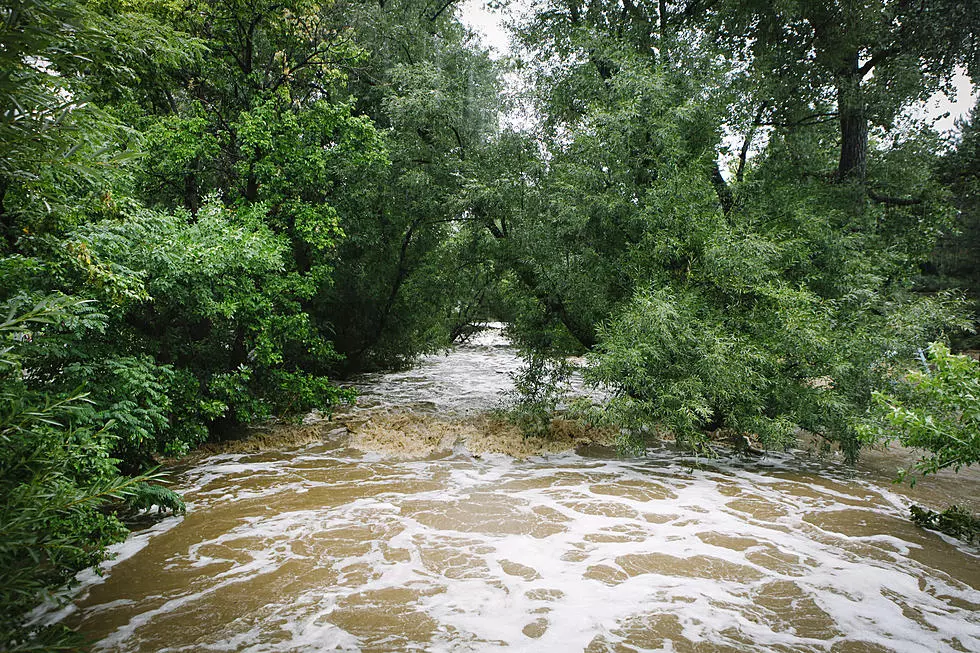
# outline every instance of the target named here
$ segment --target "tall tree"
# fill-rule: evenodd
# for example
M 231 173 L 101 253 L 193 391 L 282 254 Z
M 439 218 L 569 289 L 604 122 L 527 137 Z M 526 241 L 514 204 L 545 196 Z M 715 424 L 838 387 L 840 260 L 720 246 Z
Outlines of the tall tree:
M 897 115 L 912 102 L 923 99 L 950 82 L 959 65 L 966 67 L 973 76 L 980 74 L 980 42 L 977 32 L 980 21 L 980 4 L 950 0 L 880 0 L 809 2 L 706 2 L 695 0 L 683 3 L 683 17 L 701 29 L 714 30 L 730 52 L 750 65 L 760 95 L 776 124 L 803 124 L 830 119 L 838 124 L 839 152 L 836 173 L 838 180 L 864 182 L 868 173 L 869 129 L 873 127 L 891 128 Z
M 847 114 L 851 99 L 830 60 L 838 56 L 844 35 L 826 21 L 843 19 L 833 4 L 741 5 L 718 3 L 662 3 L 644 8 L 630 4 L 550 2 L 524 29 L 542 118 L 533 151 L 543 152 L 539 163 L 518 169 L 535 171 L 507 218 L 509 249 L 522 252 L 523 280 L 542 309 L 593 352 L 590 377 L 614 390 L 606 411 L 641 433 L 664 429 L 698 447 L 706 429 L 755 434 L 773 446 L 789 443 L 800 427 L 839 443 L 851 458 L 858 453 L 856 421 L 884 380 L 881 370 L 925 342 L 951 320 L 944 298 L 917 297 L 909 291 L 916 265 L 929 250 L 947 210 L 931 176 L 937 141 L 926 134 L 902 136 L 882 145 L 871 163 L 866 158 L 870 99 L 876 99 L 875 111 L 898 111 L 914 93 L 924 93 L 922 82 L 887 94 L 888 86 L 860 86 L 860 115 L 840 121 L 832 105 L 839 99 Z M 731 186 L 717 165 L 723 127 L 734 124 L 733 113 L 750 126 L 776 125 L 762 154 L 743 166 Z M 860 183 L 869 169 L 880 184 L 903 178 L 905 189 L 924 191 L 915 201 L 895 201 Z M 841 149 L 839 138 L 845 125 L 857 125 L 858 151 Z M 504 232 L 499 209 L 487 213 L 487 228 L 496 235 Z M 708 17 L 726 30 L 718 41 L 705 25 Z M 781 32 L 745 40 L 766 25 Z M 895 60 L 882 56 L 865 70 L 872 80 L 871 70 Z
M 0 6 L 0 108 L 0 236 L 0 251 L 9 252 L 19 249 L 18 241 L 26 235 L 49 233 L 70 224 L 72 209 L 80 197 L 104 191 L 107 184 L 118 181 L 122 164 L 134 154 L 130 134 L 119 118 L 108 112 L 102 100 L 132 89 L 135 62 L 176 65 L 190 63 L 198 48 L 196 43 L 153 19 L 114 21 L 101 13 L 99 4 L 71 0 L 11 0 Z M 114 38 L 119 31 L 129 36 L 152 34 L 145 39 Z
M 338 348 L 348 356 L 350 368 L 401 364 L 420 351 L 446 344 L 457 324 L 456 307 L 471 305 L 485 286 L 485 260 L 461 260 L 456 256 L 473 251 L 453 240 L 460 214 L 452 200 L 473 173 L 485 143 L 496 130 L 497 68 L 455 15 L 456 4 L 450 1 L 392 0 L 345 3 L 341 10 L 354 27 L 351 38 L 367 55 L 350 69 L 347 89 L 356 100 L 355 107 L 384 130 L 391 165 L 360 193 L 361 209 L 345 213 L 341 223 L 347 236 L 339 247 L 335 283 L 323 293 L 323 314 L 330 316 Z
M 650 225 L 666 225 L 687 210 L 697 213 L 729 204 L 730 196 L 713 181 L 722 179 L 716 163 L 724 105 L 725 78 L 714 60 L 714 48 L 702 35 L 674 24 L 662 3 L 654 6 L 601 2 L 547 2 L 517 30 L 523 53 L 522 70 L 539 120 L 522 135 L 509 134 L 488 153 L 488 164 L 473 176 L 471 214 L 482 220 L 499 245 L 499 259 L 538 303 L 526 317 L 549 330 L 558 323 L 581 348 L 596 345 L 596 326 L 633 294 L 635 279 L 631 271 Z M 667 264 L 684 269 L 687 254 L 679 244 Z M 676 190 L 671 206 L 666 198 Z
M 929 291 L 948 288 L 955 288 L 964 291 L 972 306 L 974 333 L 962 333 L 954 342 L 960 348 L 977 349 L 980 344 L 980 105 L 975 105 L 970 114 L 960 122 L 960 136 L 955 149 L 945 154 L 939 163 L 938 174 L 953 194 L 956 218 L 943 235 L 923 271 L 923 288 Z

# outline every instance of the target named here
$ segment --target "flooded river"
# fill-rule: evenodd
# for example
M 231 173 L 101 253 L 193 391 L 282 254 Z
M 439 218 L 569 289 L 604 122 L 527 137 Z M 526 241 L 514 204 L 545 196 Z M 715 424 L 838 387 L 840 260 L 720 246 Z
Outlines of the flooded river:
M 394 458 L 353 449 L 337 431 L 323 440 L 292 449 L 257 453 L 227 453 L 200 459 L 176 475 L 189 510 L 129 539 L 101 578 L 87 573 L 74 604 L 59 617 L 97 641 L 99 651 L 653 651 L 980 651 L 980 557 L 975 549 L 910 524 L 906 518 L 909 499 L 891 486 L 892 458 L 851 470 L 831 460 L 782 455 L 750 460 L 691 461 L 664 447 L 630 460 L 602 447 L 519 460 L 499 454 L 474 455 L 459 447 L 420 458 Z M 366 377 L 359 382 L 364 410 L 403 405 L 438 415 L 485 410 L 498 399 L 517 363 L 500 335 L 491 334 L 446 356 L 432 356 L 411 372 Z M 977 477 L 961 476 L 922 492 L 976 497 Z

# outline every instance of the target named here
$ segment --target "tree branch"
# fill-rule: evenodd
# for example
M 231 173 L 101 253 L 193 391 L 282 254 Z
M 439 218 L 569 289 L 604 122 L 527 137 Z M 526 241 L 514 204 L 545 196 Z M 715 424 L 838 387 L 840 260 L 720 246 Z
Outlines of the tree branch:
M 900 198 L 880 195 L 870 188 L 867 188 L 867 194 L 870 199 L 877 203 L 893 206 L 913 206 L 923 204 L 925 200 L 922 198 Z
M 881 63 L 889 58 L 898 51 L 894 48 L 888 48 L 874 55 L 857 70 L 862 80 L 874 68 Z
M 765 122 L 760 122 L 758 126 L 789 127 L 796 127 L 829 122 L 838 118 L 838 112 L 824 112 L 808 115 L 796 120 L 783 122 L 779 121 Z
M 726 215 L 730 212 L 734 205 L 734 198 L 732 192 L 724 178 L 716 160 L 713 166 L 711 173 L 711 182 L 714 187 L 724 214 Z
M 740 183 L 744 177 L 744 171 L 747 161 L 747 156 L 757 129 L 761 124 L 763 114 L 767 106 L 767 102 L 762 102 L 757 111 L 742 145 L 739 156 L 739 161 L 736 173 L 736 181 Z
M 429 18 L 430 22 L 435 22 L 444 11 L 450 7 L 455 4 L 456 0 L 446 0 L 440 8 L 433 14 Z

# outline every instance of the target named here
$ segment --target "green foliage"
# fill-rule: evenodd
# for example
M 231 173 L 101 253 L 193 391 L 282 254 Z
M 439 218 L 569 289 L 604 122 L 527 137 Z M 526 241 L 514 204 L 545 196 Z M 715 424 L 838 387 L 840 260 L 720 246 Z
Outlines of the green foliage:
M 56 226 L 56 212 L 71 205 L 75 197 L 97 186 L 106 176 L 101 168 L 110 164 L 117 153 L 112 146 L 118 142 L 118 125 L 109 120 L 96 108 L 86 103 L 70 79 L 58 74 L 59 66 L 69 61 L 84 47 L 89 36 L 84 13 L 75 1 L 15 0 L 0 9 L 0 40 L 4 45 L 0 55 L 0 103 L 5 108 L 0 124 L 0 227 L 2 252 L 9 252 L 23 234 L 50 230 Z
M 2 598 L 5 639 L 27 642 L 20 616 L 40 595 L 104 555 L 104 545 L 123 533 L 112 513 L 119 499 L 181 511 L 179 498 L 144 478 L 124 479 L 118 469 L 136 474 L 239 425 L 351 399 L 329 380 L 336 373 L 407 364 L 415 356 L 465 337 L 479 320 L 505 317 L 526 359 L 512 413 L 527 433 L 544 433 L 570 375 L 564 354 L 590 352 L 589 378 L 613 393 L 603 415 L 641 437 L 664 429 L 701 452 L 712 429 L 758 434 L 768 446 L 786 446 L 801 428 L 838 442 L 852 459 L 860 447 L 857 426 L 872 400 L 895 396 L 916 428 L 929 424 L 967 443 L 974 372 L 949 361 L 949 378 L 909 377 L 890 389 L 889 375 L 906 364 L 916 347 L 962 325 L 953 295 L 913 293 L 916 269 L 954 221 L 969 235 L 976 139 L 969 129 L 954 153 L 945 155 L 934 133 L 898 124 L 903 109 L 947 81 L 955 64 L 976 65 L 973 5 L 936 0 L 920 11 L 890 0 L 859 3 L 543 3 L 517 31 L 525 49 L 514 68 L 530 91 L 512 106 L 535 109 L 532 122 L 501 131 L 500 65 L 491 61 L 457 19 L 451 3 L 288 0 L 10 0 L 0 12 L 0 135 L 0 298 L 10 309 L 0 359 L 3 513 L 2 561 L 17 573 Z M 741 157 L 726 180 L 721 154 L 733 154 L 722 134 L 745 133 Z M 939 448 L 933 466 L 964 464 L 976 455 Z
M 154 455 L 181 455 L 207 438 L 209 430 L 316 408 L 326 409 L 351 395 L 331 385 L 326 375 L 339 357 L 302 305 L 313 294 L 309 282 L 295 272 L 287 273 L 288 240 L 264 225 L 264 205 L 232 211 L 211 200 L 205 202 L 192 222 L 184 211 L 168 214 L 135 208 L 65 233 L 61 239 L 37 241 L 35 257 L 12 257 L 2 261 L 10 272 L 7 293 L 25 285 L 94 295 L 107 309 L 106 314 L 94 312 L 90 304 L 78 318 L 60 324 L 37 350 L 31 384 L 65 391 L 85 386 L 92 403 L 78 417 L 90 424 L 112 423 L 106 429 L 115 436 L 113 451 L 133 473 L 153 463 Z
M 127 428 L 123 444 L 130 452 L 125 459 L 148 459 L 155 451 L 177 456 L 200 442 L 206 432 L 202 427 L 221 419 L 243 423 L 267 418 L 278 413 L 328 407 L 347 395 L 334 388 L 323 375 L 337 356 L 303 310 L 301 301 L 309 296 L 306 283 L 297 273 L 286 273 L 287 240 L 270 232 L 261 209 L 231 212 L 215 201 L 206 201 L 192 223 L 181 211 L 171 215 L 142 211 L 116 221 L 96 223 L 73 232 L 70 239 L 88 252 L 91 264 L 119 275 L 135 275 L 142 283 L 142 294 L 117 306 L 112 329 L 130 343 L 137 358 L 113 359 L 108 375 L 101 360 L 80 369 L 101 404 L 121 408 L 129 420 L 138 420 L 142 428 Z M 61 372 L 63 379 L 76 370 L 70 367 Z M 121 407 L 113 396 L 127 397 Z
M 671 273 L 671 258 L 649 258 L 643 263 L 653 287 L 638 291 L 630 303 L 602 328 L 590 378 L 612 387 L 619 395 L 611 407 L 649 430 L 657 424 L 698 447 L 699 432 L 723 427 L 758 434 L 768 446 L 787 446 L 799 427 L 838 442 L 851 459 L 860 447 L 855 429 L 875 390 L 884 389 L 884 369 L 910 357 L 916 344 L 959 322 L 952 317 L 955 304 L 949 297 L 919 297 L 908 292 L 913 262 L 923 249 L 915 243 L 906 228 L 890 233 L 890 224 L 866 222 L 878 212 L 874 207 L 849 208 L 836 186 L 817 184 L 803 193 L 797 181 L 792 193 L 774 178 L 754 196 L 744 195 L 744 208 L 728 215 L 729 226 L 709 219 L 665 233 L 683 234 L 710 224 L 710 230 L 665 252 L 666 256 L 688 255 L 681 274 Z
M 0 325 L 0 540 L 0 646 L 6 650 L 77 648 L 79 639 L 63 628 L 32 629 L 26 622 L 27 612 L 45 600 L 57 600 L 53 592 L 72 580 L 77 571 L 106 559 L 106 546 L 125 537 L 127 530 L 106 506 L 133 495 L 149 477 L 127 478 L 119 475 L 111 454 L 116 439 L 107 428 L 93 425 L 83 415 L 91 409 L 91 399 L 84 393 L 62 393 L 30 387 L 35 351 L 42 346 L 50 330 L 65 322 L 92 319 L 82 301 L 52 294 L 30 308 L 17 301 L 2 306 L 6 318 Z
M 927 369 L 910 371 L 895 384 L 892 390 L 875 392 L 873 410 L 862 430 L 863 437 L 870 442 L 887 442 L 898 440 L 903 446 L 924 450 L 927 455 L 914 464 L 913 470 L 926 475 L 950 467 L 956 470 L 980 461 L 980 363 L 968 356 L 951 354 L 946 345 L 936 342 L 928 347 Z
M 492 119 L 492 86 L 486 56 L 470 50 L 457 20 L 448 11 L 432 16 L 423 2 L 322 4 L 297 0 L 284 3 L 201 3 L 173 18 L 214 53 L 182 73 L 192 78 L 193 94 L 174 91 L 171 111 L 139 117 L 149 154 L 137 182 L 152 201 L 197 212 L 208 193 L 220 192 L 225 203 L 238 207 L 263 205 L 263 222 L 289 241 L 286 266 L 306 288 L 303 309 L 346 359 L 345 370 L 401 363 L 450 339 L 447 315 L 464 297 L 439 292 L 446 267 L 436 262 L 451 236 L 447 197 L 459 186 L 464 160 L 479 143 Z M 180 74 L 163 84 L 184 86 Z M 481 291 L 458 285 L 460 294 Z
M 3 252 L 14 251 L 21 236 L 55 231 L 74 219 L 72 213 L 90 196 L 110 198 L 109 186 L 120 181 L 127 166 L 140 156 L 133 147 L 134 133 L 116 114 L 93 100 L 138 93 L 144 82 L 160 74 L 159 65 L 173 69 L 190 62 L 200 46 L 150 17 L 107 11 L 114 2 L 84 2 L 80 0 L 10 0 L 0 11 L 0 102 L 5 108 L 0 124 L 0 244 Z
M 550 356 L 535 350 L 525 350 L 522 354 L 525 363 L 519 373 L 513 374 L 514 388 L 510 393 L 511 401 L 505 412 L 506 418 L 518 426 L 526 437 L 546 437 L 549 433 L 552 419 L 566 398 L 573 368 L 567 358 Z
M 694 295 L 675 297 L 662 292 L 638 294 L 622 314 L 600 332 L 601 343 L 588 374 L 594 382 L 616 387 L 618 396 L 606 407 L 611 419 L 626 424 L 639 433 L 665 429 L 679 441 L 698 451 L 708 451 L 703 428 L 721 426 L 723 418 L 727 426 L 754 426 L 756 430 L 770 432 L 773 445 L 786 438 L 779 430 L 786 427 L 776 418 L 764 429 L 757 428 L 765 421 L 761 396 L 769 381 L 762 353 L 746 338 L 727 332 L 723 315 L 716 314 Z
M 158 513 L 168 509 L 175 514 L 182 514 L 186 512 L 186 506 L 182 498 L 175 492 L 161 485 L 142 482 L 132 486 L 132 493 L 126 497 L 126 504 L 128 508 L 136 510 L 149 510 L 156 506 Z
M 716 34 L 736 70 L 748 72 L 743 89 L 754 98 L 757 124 L 766 117 L 771 124 L 791 129 L 834 123 L 838 134 L 836 179 L 875 185 L 879 180 L 868 174 L 868 163 L 875 153 L 869 149 L 869 135 L 874 127 L 890 132 L 899 126 L 905 109 L 949 84 L 959 65 L 976 74 L 980 67 L 980 54 L 975 33 L 980 20 L 976 3 L 964 3 L 953 0 L 931 0 L 915 5 L 896 0 L 802 2 L 794 0 L 777 3 L 752 0 L 691 7 L 678 18 L 689 26 Z
M 461 315 L 483 313 L 494 282 L 484 240 L 468 231 L 456 230 L 466 209 L 458 200 L 460 189 L 482 164 L 481 153 L 496 128 L 498 72 L 485 53 L 478 50 L 455 16 L 451 5 L 436 7 L 419 0 L 394 0 L 385 4 L 350 2 L 342 9 L 356 27 L 352 36 L 365 52 L 364 63 L 351 71 L 347 87 L 355 99 L 355 106 L 384 131 L 390 166 L 372 171 L 373 183 L 365 187 L 348 187 L 338 211 L 346 238 L 340 243 L 333 284 L 323 292 L 321 310 L 331 323 L 337 349 L 347 357 L 347 369 L 406 365 L 416 354 L 444 346 L 461 333 Z
M 940 512 L 934 511 L 914 505 L 910 509 L 911 518 L 913 522 L 923 528 L 935 530 L 960 539 L 973 542 L 980 541 L 980 519 L 978 519 L 965 509 L 954 505 Z
M 605 415 L 641 437 L 664 429 L 698 451 L 707 451 L 707 432 L 721 428 L 758 435 L 767 446 L 788 446 L 801 428 L 839 444 L 849 459 L 856 458 L 860 445 L 856 428 L 889 367 L 910 359 L 917 346 L 963 324 L 954 295 L 919 296 L 912 292 L 915 271 L 953 216 L 948 197 L 933 175 L 940 141 L 927 131 L 896 131 L 853 160 L 838 162 L 841 122 L 813 118 L 831 116 L 837 56 L 849 57 L 836 26 L 819 34 L 804 29 L 815 15 L 849 13 L 856 40 L 894 37 L 870 34 L 879 13 L 849 6 L 757 5 L 679 9 L 669 4 L 652 11 L 623 12 L 600 3 L 586 12 L 574 4 L 549 4 L 522 27 L 522 37 L 533 58 L 525 59 L 542 118 L 531 144 L 519 149 L 510 138 L 499 140 L 485 178 L 470 184 L 472 212 L 498 241 L 498 261 L 511 270 L 525 291 L 515 310 L 522 341 L 546 350 L 557 339 L 556 324 L 591 352 L 589 378 L 614 393 Z M 742 112 L 755 111 L 750 129 L 771 126 L 760 153 L 741 162 L 734 178 L 726 180 L 718 164 L 722 130 L 749 125 Z M 901 108 L 913 97 L 905 87 L 874 97 L 876 119 Z M 726 29 L 718 43 L 705 43 L 703 31 L 688 25 L 691 11 L 718 21 Z M 741 29 L 760 30 L 761 20 L 774 30 L 753 42 L 751 56 L 726 40 Z M 785 93 L 761 72 L 771 65 L 791 75 L 794 93 Z M 934 52 L 927 73 L 933 81 L 951 73 L 950 60 Z M 888 188 L 901 188 L 905 201 L 880 195 Z M 859 101 L 847 95 L 838 111 L 851 111 Z M 765 40 L 777 36 L 786 40 L 786 52 Z M 958 40 L 949 58 L 964 56 Z M 749 57 L 750 69 L 729 64 Z
M 128 469 L 136 470 L 152 461 L 155 452 L 168 452 L 171 444 L 168 440 L 171 416 L 175 409 L 168 394 L 173 384 L 173 373 L 171 367 L 158 365 L 149 356 L 115 356 L 102 361 L 86 358 L 64 365 L 60 378 L 55 380 L 55 384 L 74 383 L 88 388 L 93 408 L 80 417 L 94 424 L 108 423 L 107 430 L 116 436 L 114 452 L 125 464 Z
M 946 229 L 923 270 L 922 288 L 926 290 L 957 288 L 963 290 L 972 305 L 973 330 L 952 337 L 953 348 L 980 349 L 980 207 L 980 122 L 980 104 L 973 108 L 968 118 L 960 123 L 960 138 L 954 150 L 944 154 L 938 163 L 938 175 L 950 191 L 957 211 L 955 221 Z

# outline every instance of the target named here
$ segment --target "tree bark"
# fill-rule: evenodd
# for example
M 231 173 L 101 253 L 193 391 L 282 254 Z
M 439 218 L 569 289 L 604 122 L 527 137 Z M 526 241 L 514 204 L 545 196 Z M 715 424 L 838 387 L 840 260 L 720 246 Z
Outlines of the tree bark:
M 868 132 L 868 121 L 861 82 L 862 76 L 857 52 L 848 56 L 847 65 L 838 72 L 836 83 L 837 89 L 838 111 L 841 136 L 840 155 L 837 176 L 840 181 L 851 180 L 861 182 L 865 181 L 867 166 Z
M 744 173 L 747 162 L 748 153 L 753 141 L 756 132 L 758 128 L 762 123 L 763 115 L 767 106 L 767 102 L 762 102 L 757 110 L 752 123 L 743 141 L 739 156 L 739 161 L 735 177 L 737 182 L 740 183 L 744 180 Z
M 557 318 L 565 327 L 570 334 L 586 349 L 592 349 L 598 343 L 594 325 L 580 321 L 568 311 L 564 301 L 558 294 L 544 289 L 535 270 L 526 261 L 510 256 L 509 266 L 521 281 L 531 292 L 547 313 Z
M 16 227 L 14 223 L 14 216 L 8 213 L 5 206 L 6 193 L 9 185 L 6 179 L 0 179 L 0 227 L 4 242 L 4 247 L 0 249 L 3 253 L 12 253 L 17 251 L 17 242 L 19 236 L 16 231 Z
M 260 157 L 260 156 L 257 150 L 255 153 L 255 159 L 249 163 L 248 173 L 246 178 L 245 197 L 249 203 L 253 203 L 257 201 L 259 184 L 255 171 L 255 163 Z
M 184 206 L 190 212 L 192 216 L 196 216 L 200 206 L 200 192 L 197 180 L 197 176 L 201 169 L 201 161 L 199 156 L 194 159 L 193 163 L 185 173 L 184 178 Z
M 731 190 L 723 176 L 716 160 L 711 171 L 711 180 L 714 187 L 720 204 L 724 214 L 728 216 L 734 205 L 734 197 Z

